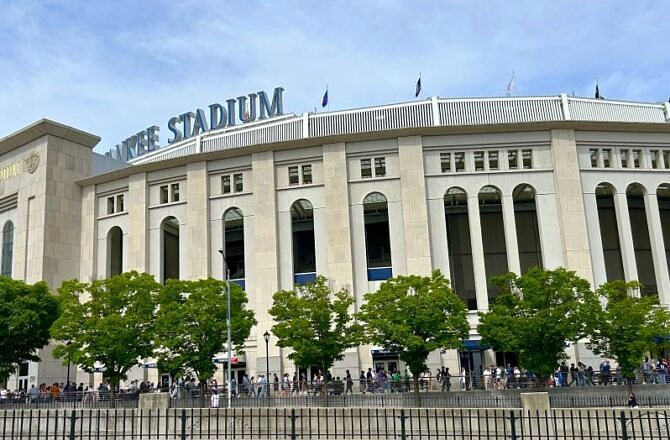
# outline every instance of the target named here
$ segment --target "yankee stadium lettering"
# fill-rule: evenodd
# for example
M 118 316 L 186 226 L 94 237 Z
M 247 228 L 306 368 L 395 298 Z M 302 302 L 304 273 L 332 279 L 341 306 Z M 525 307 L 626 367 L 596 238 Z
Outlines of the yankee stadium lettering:
M 168 145 L 213 130 L 217 130 L 236 125 L 237 120 L 243 123 L 266 119 L 283 114 L 283 87 L 278 87 L 274 89 L 271 102 L 266 93 L 262 91 L 226 100 L 226 106 L 216 103 L 210 104 L 208 112 L 199 108 L 170 118 L 167 125 L 169 130 L 172 134 L 172 138 L 168 139 Z M 133 158 L 161 148 L 158 144 L 159 140 L 159 127 L 154 125 L 143 130 L 123 141 L 104 155 L 118 160 L 127 161 Z

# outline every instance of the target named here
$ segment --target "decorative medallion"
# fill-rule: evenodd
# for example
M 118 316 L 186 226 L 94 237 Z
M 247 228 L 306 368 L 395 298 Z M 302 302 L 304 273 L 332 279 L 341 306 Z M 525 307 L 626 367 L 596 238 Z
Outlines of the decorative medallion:
M 38 154 L 34 152 L 33 152 L 25 159 L 25 163 L 28 173 L 32 174 L 36 171 L 38 167 L 40 162 L 40 158 Z

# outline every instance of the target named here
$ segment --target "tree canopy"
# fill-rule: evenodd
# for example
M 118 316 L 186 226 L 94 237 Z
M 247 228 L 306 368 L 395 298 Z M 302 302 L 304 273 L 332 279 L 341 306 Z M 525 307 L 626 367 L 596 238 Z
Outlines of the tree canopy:
M 225 293 L 225 282 L 211 278 L 196 281 L 168 280 L 164 287 L 159 300 L 160 306 L 155 323 L 156 345 L 156 354 L 159 368 L 163 371 L 170 372 L 175 378 L 185 371 L 193 371 L 204 388 L 204 382 L 212 378 L 216 368 L 212 359 L 217 353 L 227 350 L 227 299 Z M 246 293 L 236 283 L 230 283 L 231 311 L 231 340 L 237 350 L 242 350 L 245 340 L 249 337 L 251 329 L 256 323 L 253 311 L 246 309 L 247 300 Z
M 414 377 L 415 390 L 418 395 L 418 375 L 426 370 L 426 360 L 430 352 L 437 349 L 458 348 L 469 335 L 469 325 L 467 321 L 467 309 L 464 303 L 451 288 L 448 280 L 438 271 L 434 271 L 430 277 L 412 276 L 398 276 L 385 281 L 376 292 L 366 293 L 358 318 L 366 324 L 367 337 L 370 341 L 399 356 L 408 366 Z
M 350 307 L 355 303 L 352 295 L 347 289 L 332 290 L 326 277 L 318 276 L 314 283 L 298 286 L 293 290 L 280 290 L 273 295 L 273 305 L 269 311 L 276 323 L 272 328 L 272 332 L 278 339 L 277 346 L 282 347 L 290 347 L 294 351 L 287 356 L 299 366 L 306 367 L 313 365 L 321 366 L 325 372 L 334 362 L 343 358 L 344 351 L 348 348 L 359 346 L 363 330 L 350 313 Z
M 61 341 L 69 341 L 69 347 L 60 344 L 54 351 L 54 355 L 61 358 L 69 355 L 71 362 L 78 365 L 85 371 L 91 372 L 100 367 L 110 382 L 112 399 L 120 380 L 126 379 L 128 370 L 139 363 L 141 359 L 152 356 L 154 345 L 153 330 L 157 299 L 162 286 L 150 275 L 133 271 L 101 280 L 95 280 L 89 283 L 73 280 L 64 282 L 58 291 L 58 298 L 62 314 L 52 327 L 52 336 Z
M 482 338 L 482 342 L 491 346 L 497 351 L 518 353 L 520 365 L 543 378 L 548 377 L 565 356 L 566 343 L 578 341 L 586 332 L 586 315 L 585 304 L 592 302 L 595 297 L 588 281 L 565 269 L 546 270 L 535 267 L 521 276 L 511 273 L 498 277 L 493 277 L 492 281 L 501 291 L 491 306 L 489 312 L 481 313 L 478 331 Z
M 666 336 L 670 333 L 670 312 L 659 306 L 657 296 L 638 297 L 630 295 L 630 292 L 638 288 L 640 283 L 634 282 L 615 281 L 601 285 L 596 292 L 602 301 L 592 301 L 588 323 L 588 336 L 590 340 L 591 348 L 594 352 L 616 360 L 624 376 L 630 379 L 634 377 L 634 371 L 641 366 L 644 356 L 654 351 L 660 340 L 664 341 Z
M 36 351 L 49 343 L 51 325 L 58 317 L 58 307 L 56 299 L 49 291 L 47 284 L 43 282 L 39 282 L 33 285 L 29 285 L 21 281 L 2 276 L 0 280 L 0 381 L 7 378 L 10 373 L 20 364 L 29 361 L 39 361 Z

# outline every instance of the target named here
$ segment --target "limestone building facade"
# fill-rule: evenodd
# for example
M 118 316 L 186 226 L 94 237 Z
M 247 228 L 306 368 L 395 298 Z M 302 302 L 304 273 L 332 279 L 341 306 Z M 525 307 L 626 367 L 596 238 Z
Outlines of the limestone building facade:
M 274 292 L 326 275 L 336 285 L 350 288 L 358 301 L 392 275 L 429 273 L 437 268 L 446 274 L 470 311 L 471 335 L 462 351 L 434 352 L 429 359 L 429 368 L 478 369 L 501 359 L 500 355 L 479 344 L 476 332 L 477 311 L 487 310 L 494 293 L 488 277 L 508 271 L 520 273 L 535 265 L 550 268 L 565 266 L 596 285 L 612 279 L 640 280 L 644 285 L 639 295 L 657 295 L 663 305 L 670 306 L 670 109 L 668 105 L 574 98 L 563 95 L 549 97 L 454 99 L 442 98 L 335 112 L 285 115 L 200 134 L 130 160 L 128 165 L 109 172 L 95 171 L 104 158 L 90 151 L 100 138 L 51 121 L 42 120 L 0 140 L 0 227 L 13 229 L 9 240 L 3 232 L 2 271 L 10 254 L 11 276 L 30 282 L 45 279 L 54 290 L 65 279 L 91 280 L 130 270 L 147 271 L 161 281 L 170 278 L 223 278 L 224 266 L 219 250 L 224 248 L 233 281 L 245 288 L 258 321 L 233 371 L 253 375 L 266 370 L 264 332 L 273 326 L 268 312 Z M 334 368 L 336 376 L 380 366 L 391 369 L 404 367 L 395 356 L 376 347 L 364 346 L 350 350 Z M 64 380 L 60 363 L 47 361 L 24 368 L 14 379 L 21 385 Z M 271 372 L 293 372 L 295 367 L 270 337 L 269 360 Z M 159 382 L 167 379 L 145 359 L 134 377 Z M 596 362 L 582 345 L 567 349 L 574 361 Z M 80 372 L 76 380 L 87 383 L 100 379 Z

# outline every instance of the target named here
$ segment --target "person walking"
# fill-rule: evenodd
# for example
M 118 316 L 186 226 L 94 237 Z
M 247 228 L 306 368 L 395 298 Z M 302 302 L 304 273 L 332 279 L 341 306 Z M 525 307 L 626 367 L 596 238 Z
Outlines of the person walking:
M 345 395 L 349 393 L 353 394 L 353 379 L 349 370 L 346 370 L 346 386 Z
M 212 389 L 212 394 L 210 398 L 210 407 L 214 408 L 218 408 L 220 404 L 220 397 L 217 389 Z

